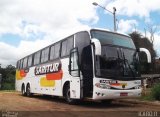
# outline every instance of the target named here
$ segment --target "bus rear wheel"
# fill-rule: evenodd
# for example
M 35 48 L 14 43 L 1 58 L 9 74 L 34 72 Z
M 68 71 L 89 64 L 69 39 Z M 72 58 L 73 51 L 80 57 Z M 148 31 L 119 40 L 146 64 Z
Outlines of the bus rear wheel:
M 29 98 L 30 96 L 31 98 L 32 94 L 30 91 L 30 85 L 28 84 L 26 88 L 26 94 Z
M 23 84 L 21 90 L 22 96 L 26 96 L 25 87 Z
M 77 101 L 76 100 L 71 98 L 70 95 L 70 86 L 68 84 L 65 88 L 65 90 L 64 94 L 66 102 L 70 104 L 76 104 Z

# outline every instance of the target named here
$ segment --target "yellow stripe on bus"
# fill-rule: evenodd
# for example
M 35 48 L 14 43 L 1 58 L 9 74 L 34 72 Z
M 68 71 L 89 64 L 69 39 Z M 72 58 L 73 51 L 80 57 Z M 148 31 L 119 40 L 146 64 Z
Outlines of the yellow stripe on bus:
M 40 85 L 43 87 L 54 87 L 55 85 L 55 80 L 47 80 L 46 77 L 42 77 L 40 80 Z
M 23 78 L 22 76 L 21 78 L 20 71 L 21 70 L 16 70 L 16 80 L 22 80 Z

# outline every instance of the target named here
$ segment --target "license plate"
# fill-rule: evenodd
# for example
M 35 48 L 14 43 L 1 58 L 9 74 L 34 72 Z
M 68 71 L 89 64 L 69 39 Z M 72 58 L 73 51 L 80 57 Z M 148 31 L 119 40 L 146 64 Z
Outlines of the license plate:
M 128 96 L 128 93 L 124 92 L 120 93 L 120 96 Z

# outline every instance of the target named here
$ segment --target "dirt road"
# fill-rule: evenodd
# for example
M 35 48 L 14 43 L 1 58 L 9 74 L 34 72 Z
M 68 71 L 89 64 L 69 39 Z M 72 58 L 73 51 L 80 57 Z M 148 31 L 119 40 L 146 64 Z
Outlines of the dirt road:
M 60 98 L 59 99 L 55 99 L 52 97 L 48 97 L 40 95 L 36 95 L 31 98 L 21 96 L 21 94 L 17 92 L 0 92 L 0 116 L 5 117 L 7 117 L 4 115 L 13 115 L 16 117 L 25 116 L 29 117 L 36 116 L 44 117 L 43 116 L 49 117 L 47 116 L 52 116 L 57 117 L 55 116 L 66 117 L 81 117 L 85 116 L 90 117 L 107 117 L 105 116 L 112 117 L 139 117 L 147 114 L 151 115 L 152 113 L 152 117 L 156 117 L 160 116 L 160 107 L 158 106 L 144 105 L 140 104 L 136 104 L 122 103 L 115 101 L 110 105 L 108 105 L 98 102 L 85 101 L 78 105 L 70 105 L 65 102 L 64 99 Z

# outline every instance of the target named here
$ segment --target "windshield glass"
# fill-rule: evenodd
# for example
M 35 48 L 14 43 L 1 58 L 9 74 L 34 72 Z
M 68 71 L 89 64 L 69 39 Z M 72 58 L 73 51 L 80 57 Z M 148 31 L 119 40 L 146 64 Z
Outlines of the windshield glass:
M 138 53 L 137 53 L 134 45 L 132 39 L 126 36 L 110 33 L 109 32 L 93 31 L 93 33 L 92 34 L 91 32 L 92 38 L 96 38 L 100 40 L 102 47 L 102 51 L 100 56 L 95 56 L 95 73 L 97 77 L 111 77 L 116 79 L 121 78 L 134 78 L 139 76 L 140 75 L 139 70 L 139 66 Z M 109 34 L 109 38 L 108 36 Z
M 99 39 L 99 40 L 101 43 L 101 45 L 107 45 L 105 44 L 110 45 L 114 45 L 130 48 L 135 49 L 135 46 L 131 38 L 127 36 L 113 33 L 109 32 L 100 31 L 96 30 L 91 30 L 91 34 L 92 38 L 94 38 Z

